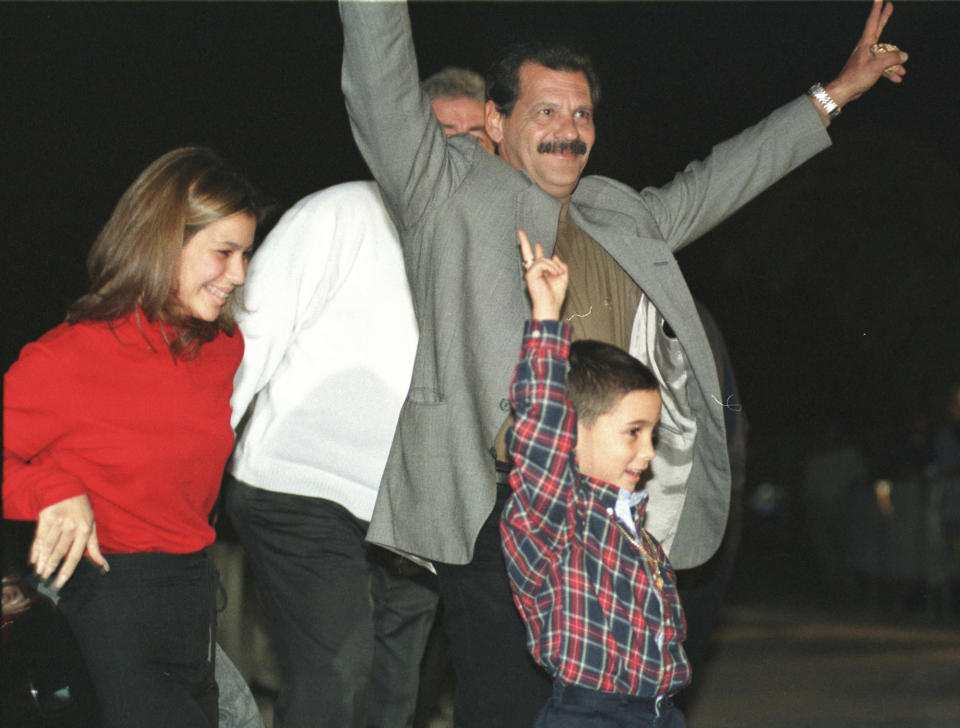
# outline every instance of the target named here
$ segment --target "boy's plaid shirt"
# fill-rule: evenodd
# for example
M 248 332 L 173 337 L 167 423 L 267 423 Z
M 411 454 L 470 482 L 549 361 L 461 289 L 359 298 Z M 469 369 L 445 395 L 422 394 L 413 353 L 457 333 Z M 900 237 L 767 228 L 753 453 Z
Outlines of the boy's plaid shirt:
M 516 418 L 509 442 L 515 465 L 511 473 L 512 495 L 505 506 L 500 527 L 513 597 L 526 623 L 528 646 L 536 661 L 561 683 L 648 698 L 673 695 L 690 681 L 690 667 L 682 646 L 686 628 L 673 573 L 659 544 L 641 531 L 635 539 L 617 522 L 614 509 L 619 489 L 579 474 L 574 458 L 576 418 L 566 396 L 565 378 L 570 339 L 570 326 L 554 321 L 533 321 L 526 324 L 523 348 L 510 391 Z M 644 498 L 636 513 L 638 529 L 646 502 Z M 655 584 L 658 571 L 664 582 L 661 590 Z

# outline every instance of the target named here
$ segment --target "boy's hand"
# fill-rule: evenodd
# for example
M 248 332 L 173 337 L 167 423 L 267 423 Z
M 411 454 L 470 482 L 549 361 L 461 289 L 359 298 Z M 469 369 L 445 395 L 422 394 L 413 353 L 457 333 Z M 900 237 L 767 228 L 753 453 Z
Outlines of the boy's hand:
M 532 319 L 537 320 L 557 320 L 566 294 L 568 279 L 567 265 L 556 256 L 549 258 L 544 257 L 542 245 L 538 243 L 532 248 L 528 238 L 523 229 L 517 232 L 523 264 L 525 269 L 525 280 L 532 304 Z

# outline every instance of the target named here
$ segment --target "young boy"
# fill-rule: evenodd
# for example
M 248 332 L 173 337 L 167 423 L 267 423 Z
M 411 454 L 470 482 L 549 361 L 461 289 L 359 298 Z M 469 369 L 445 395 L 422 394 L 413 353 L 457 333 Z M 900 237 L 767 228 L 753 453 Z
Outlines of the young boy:
M 553 695 L 539 713 L 534 728 L 641 726 L 684 727 L 683 715 L 668 699 L 688 683 L 691 671 L 684 651 L 685 623 L 673 573 L 659 544 L 641 527 L 647 494 L 636 489 L 654 454 L 653 439 L 662 403 L 656 379 L 643 364 L 616 347 L 589 340 L 570 345 L 570 326 L 557 320 L 567 287 L 567 268 L 558 258 L 546 259 L 539 243 L 534 252 L 522 231 L 519 238 L 532 310 L 510 394 L 516 418 L 509 440 L 514 466 L 509 479 L 514 492 L 506 504 L 501 523 L 503 547 L 515 602 L 526 624 L 528 648 L 537 662 L 555 679 Z

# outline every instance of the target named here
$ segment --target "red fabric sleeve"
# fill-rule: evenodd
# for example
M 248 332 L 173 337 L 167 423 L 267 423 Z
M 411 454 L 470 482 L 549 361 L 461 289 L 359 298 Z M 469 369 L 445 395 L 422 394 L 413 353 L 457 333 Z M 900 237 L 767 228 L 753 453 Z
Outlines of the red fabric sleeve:
M 61 469 L 51 448 L 69 429 L 74 419 L 71 409 L 74 399 L 63 373 L 69 370 L 70 362 L 56 360 L 42 339 L 25 347 L 19 359 L 13 364 L 4 377 L 4 424 L 3 491 L 4 518 L 18 520 L 35 520 L 40 510 L 50 505 L 85 492 L 82 480 L 74 473 Z

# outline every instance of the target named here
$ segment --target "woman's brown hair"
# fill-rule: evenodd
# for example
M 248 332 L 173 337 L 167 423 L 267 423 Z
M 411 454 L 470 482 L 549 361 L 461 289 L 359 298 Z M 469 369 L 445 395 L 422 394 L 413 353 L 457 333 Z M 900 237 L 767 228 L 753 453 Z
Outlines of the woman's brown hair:
M 232 295 L 216 321 L 208 322 L 189 317 L 178 304 L 177 285 L 181 249 L 193 235 L 212 223 L 238 213 L 245 213 L 259 221 L 263 214 L 255 190 L 241 174 L 210 149 L 190 145 L 168 152 L 149 165 L 123 194 L 88 254 L 87 267 L 91 283 L 90 292 L 75 301 L 68 309 L 67 322 L 74 323 L 86 320 L 114 321 L 136 312 L 138 305 L 149 321 L 160 321 L 170 325 L 171 331 L 164 334 L 171 352 L 186 359 L 195 354 L 201 344 L 212 339 L 221 331 L 231 335 L 235 330 L 236 293 Z

